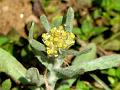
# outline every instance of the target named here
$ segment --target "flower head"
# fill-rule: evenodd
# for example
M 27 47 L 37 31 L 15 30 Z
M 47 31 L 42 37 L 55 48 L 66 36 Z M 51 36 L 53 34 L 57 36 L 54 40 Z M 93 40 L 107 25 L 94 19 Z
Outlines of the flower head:
M 51 31 L 47 33 L 43 33 L 42 36 L 43 42 L 45 43 L 46 47 L 47 53 L 49 56 L 53 56 L 57 57 L 58 55 L 59 48 L 60 49 L 67 49 L 75 43 L 75 35 L 71 32 L 69 32 L 65 31 L 63 26 L 59 26 L 58 28 L 55 27 L 50 30 Z

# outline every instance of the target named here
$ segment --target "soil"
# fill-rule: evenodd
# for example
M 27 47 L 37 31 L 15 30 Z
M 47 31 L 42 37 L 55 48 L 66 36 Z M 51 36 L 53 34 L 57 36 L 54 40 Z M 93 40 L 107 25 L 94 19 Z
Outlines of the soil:
M 0 34 L 2 34 L 6 35 L 13 29 L 15 29 L 21 36 L 25 37 L 24 27 L 25 27 L 26 22 L 30 21 L 31 20 L 30 18 L 35 16 L 32 14 L 32 7 L 29 1 L 30 0 L 0 0 Z

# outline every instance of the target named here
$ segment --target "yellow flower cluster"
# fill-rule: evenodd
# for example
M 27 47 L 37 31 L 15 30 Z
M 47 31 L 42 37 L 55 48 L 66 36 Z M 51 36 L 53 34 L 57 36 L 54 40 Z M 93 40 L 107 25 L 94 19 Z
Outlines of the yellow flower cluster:
M 72 32 L 68 32 L 64 30 L 63 26 L 59 26 L 58 28 L 55 27 L 50 30 L 51 31 L 47 33 L 43 33 L 42 36 L 43 42 L 45 43 L 47 51 L 47 53 L 49 56 L 53 56 L 57 57 L 58 55 L 59 48 L 60 49 L 67 49 L 75 43 L 75 36 Z

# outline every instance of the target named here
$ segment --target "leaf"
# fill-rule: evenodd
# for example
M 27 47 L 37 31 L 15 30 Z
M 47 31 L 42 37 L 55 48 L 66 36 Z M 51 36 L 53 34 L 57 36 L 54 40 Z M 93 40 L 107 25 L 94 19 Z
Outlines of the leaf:
M 57 90 L 71 90 L 69 86 L 65 85 L 63 85 L 59 87 L 58 86 Z
M 63 16 L 58 16 L 60 17 L 55 17 L 55 18 L 52 23 L 51 27 L 54 28 L 52 27 L 57 27 L 63 24 L 62 23 Z
M 93 31 L 94 31 L 93 28 L 93 21 L 91 17 L 92 16 L 87 15 L 89 16 L 85 16 L 87 17 L 82 21 L 81 26 L 81 30 L 82 34 L 79 35 L 81 39 L 86 40 L 87 40 L 94 34 Z
M 84 72 L 85 71 L 81 68 L 82 69 L 75 69 L 75 67 L 73 67 L 69 68 L 71 67 L 67 68 L 55 69 L 54 70 L 57 74 L 59 78 L 67 78 L 65 77 L 70 78 L 76 77 L 80 74 L 83 74 Z
M 42 52 L 40 51 L 45 51 L 45 46 L 41 43 L 33 39 L 33 29 L 31 29 L 29 33 L 29 43 L 31 44 L 32 50 L 35 55 L 41 63 L 49 69 L 52 67 L 51 60 L 49 60 L 47 56 Z
M 8 43 L 4 45 L 2 45 L 2 48 L 11 54 L 13 54 L 13 47 L 14 49 L 13 44 L 9 43 Z
M 29 31 L 29 40 L 34 38 L 33 37 L 33 36 L 35 24 L 33 21 Z
M 62 81 L 62 84 L 65 84 L 69 86 L 70 88 L 72 85 L 76 80 L 76 78 L 70 78 L 72 79 L 67 79 Z
M 90 16 L 87 16 L 85 20 L 84 18 L 84 22 L 83 20 L 82 25 L 81 27 L 82 31 L 85 35 L 89 37 L 93 30 L 92 31 L 93 27 L 92 22 L 93 22 Z
M 49 32 L 50 28 L 51 28 L 47 19 L 45 15 L 42 15 L 40 18 L 40 20 L 46 31 Z
M 89 87 L 85 85 L 86 84 L 82 81 L 78 80 L 76 86 L 76 90 L 89 90 Z
M 102 43 L 103 41 L 104 43 L 104 39 L 103 35 L 99 35 L 93 39 L 92 38 L 92 42 L 96 43 L 98 45 Z
M 33 51 L 38 60 L 48 69 L 51 70 L 52 67 L 54 62 L 52 59 L 53 58 L 48 58 L 47 55 L 40 51 L 37 51 L 33 49 Z
M 3 72 L 11 76 L 14 80 L 18 82 L 21 81 L 23 83 L 27 83 L 27 79 L 25 77 L 26 71 L 25 67 L 21 64 L 12 56 L 7 52 L 4 50 L 0 48 L 0 72 Z
M 73 26 L 74 14 L 74 10 L 70 7 L 67 12 L 65 25 L 65 30 L 69 32 L 72 32 Z
M 80 51 L 74 50 L 73 49 L 67 50 L 65 54 L 67 55 L 70 55 L 79 56 L 83 54 L 85 54 L 91 51 L 91 48 L 86 48 Z M 66 54 L 66 53 L 67 53 L 68 54 Z
M 64 80 L 60 83 L 58 88 L 56 89 L 59 90 L 72 90 L 70 88 L 74 82 L 75 82 L 76 78 L 71 78 L 73 79 L 66 79 Z
M 89 61 L 90 62 L 85 62 L 80 65 L 80 63 L 78 63 L 78 64 L 67 67 L 66 68 L 56 69 L 54 70 L 56 71 L 58 75 L 63 76 L 70 77 L 70 78 L 83 73 L 90 71 L 98 70 L 99 68 L 99 70 L 106 69 L 114 67 L 118 67 L 120 64 L 120 55 L 114 54 L 109 56 L 105 56 Z
M 113 7 L 111 7 L 115 10 L 120 11 L 120 4 L 119 6 L 120 0 L 116 0 L 116 1 L 113 0 Z
M 101 8 L 99 9 L 94 10 L 93 14 L 93 18 L 96 19 L 100 17 L 101 17 L 102 12 Z
M 120 82 L 118 82 L 115 86 L 116 87 L 112 90 L 120 90 Z
M 5 80 L 2 84 L 2 90 L 10 90 L 11 86 L 11 81 L 12 80 L 9 79 Z
M 120 55 L 114 54 L 109 56 L 104 56 L 96 59 L 88 62 L 82 63 L 83 64 L 79 67 L 77 68 L 83 68 L 85 72 L 90 71 L 97 70 L 98 69 L 102 70 L 100 69 L 106 69 L 119 66 L 120 64 Z
M 113 26 L 119 25 L 120 21 L 120 15 L 118 14 L 119 15 L 114 15 L 116 16 L 111 19 L 110 20 L 110 24 Z
M 116 72 L 116 76 L 120 79 L 120 68 L 117 68 Z
M 116 85 L 116 83 L 118 83 L 117 79 L 113 79 L 115 78 L 113 77 L 108 76 L 108 81 L 110 82 L 111 86 Z
M 0 46 L 8 42 L 10 40 L 8 38 L 4 36 L 0 36 Z
M 88 43 L 87 48 L 86 46 L 84 50 L 83 48 L 83 51 L 87 51 L 89 48 L 89 51 L 76 56 L 73 62 L 72 61 L 72 65 L 75 65 L 79 63 L 80 64 L 84 63 L 82 62 L 87 62 L 94 59 L 96 56 L 96 45 L 93 43 L 89 44 Z
M 69 88 L 73 86 L 72 85 L 76 80 L 76 78 L 73 78 L 69 79 L 65 79 L 61 81 L 63 82 L 59 83 L 59 87 L 57 87 L 57 90 L 72 90 Z
M 82 23 L 82 24 L 81 28 L 74 28 L 73 31 L 74 34 L 79 35 L 79 37 L 83 40 L 88 40 L 90 37 L 101 34 L 102 33 L 107 30 L 109 29 L 106 27 L 101 26 L 95 27 L 92 25 L 92 21 L 90 17 L 88 16 Z
M 44 82 L 43 76 L 39 74 L 39 72 L 37 68 L 30 68 L 27 70 L 26 77 L 30 82 L 30 83 L 35 84 L 38 86 L 41 86 Z
M 120 11 L 120 4 L 119 6 L 120 0 L 115 0 L 117 1 L 111 0 L 102 0 L 102 6 L 107 10 L 113 10 Z M 112 3 L 112 4 L 111 5 L 111 3 Z
M 115 69 L 117 68 L 112 68 L 106 71 L 103 71 L 104 74 L 108 74 L 108 75 L 113 77 L 120 78 L 120 68 Z
M 112 39 L 114 40 L 110 40 L 110 41 L 105 43 L 105 44 L 102 45 L 102 49 L 103 48 L 107 50 L 116 50 L 116 51 L 120 50 L 120 41 L 117 39 Z
M 32 23 L 29 33 L 29 42 L 32 48 L 34 48 L 34 50 L 41 51 L 45 51 L 45 46 L 41 43 L 37 41 L 34 39 L 33 40 L 33 36 L 34 32 L 33 33 L 34 27 L 34 23 Z
M 82 34 L 81 29 L 77 27 L 76 27 L 74 28 L 73 28 L 72 32 L 77 35 Z
M 100 27 L 96 27 L 92 28 L 95 30 L 93 32 L 95 33 L 92 35 L 98 35 L 107 30 L 108 28 L 107 27 L 99 26 Z
M 102 0 L 102 4 L 101 5 L 107 10 L 111 10 L 113 6 L 113 2 L 114 4 L 113 0 Z M 111 5 L 111 3 L 112 3 L 112 4 Z
M 35 40 L 36 39 L 32 39 L 30 40 L 29 40 L 31 47 L 38 51 L 45 51 L 45 46 L 41 43 Z

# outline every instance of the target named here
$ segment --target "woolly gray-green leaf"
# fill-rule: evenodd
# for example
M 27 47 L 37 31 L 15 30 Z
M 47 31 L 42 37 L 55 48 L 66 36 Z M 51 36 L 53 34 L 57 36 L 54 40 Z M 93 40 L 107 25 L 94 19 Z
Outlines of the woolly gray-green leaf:
M 75 67 L 69 67 L 67 68 L 63 68 L 59 69 L 58 67 L 58 69 L 54 69 L 57 74 L 59 78 L 66 78 L 66 77 L 70 78 L 78 76 L 79 74 L 83 74 L 84 72 L 84 70 L 82 69 L 75 69 Z
M 32 48 L 33 48 L 38 51 L 45 51 L 45 46 L 41 43 L 37 41 L 34 39 L 30 39 L 29 41 Z
M 29 40 L 34 38 L 33 37 L 33 36 L 35 24 L 36 23 L 32 22 L 29 32 Z
M 33 38 L 34 30 L 33 32 L 34 28 L 34 24 L 35 26 L 34 22 L 33 22 L 30 29 L 29 34 L 29 42 L 32 48 L 34 48 L 34 50 L 41 51 L 45 51 L 45 46 L 41 43 L 37 41 L 34 39 Z
M 70 66 L 65 68 L 59 69 L 55 69 L 55 71 L 59 74 L 57 75 L 63 76 L 70 77 L 70 78 L 77 75 L 81 74 L 81 72 L 85 72 L 97 70 L 100 69 L 98 70 L 106 69 L 119 66 L 120 64 L 120 55 L 114 54 L 109 56 L 105 56 L 89 61 L 90 62 L 85 62 L 80 65 L 80 63 L 79 63 L 75 65 Z
M 14 57 L 4 50 L 0 48 L 0 72 L 3 72 L 11 76 L 14 80 L 19 82 L 20 80 L 22 83 L 26 83 L 27 81 L 26 77 L 25 79 L 26 70 L 23 65 L 18 62 Z
M 37 85 L 38 86 L 42 86 L 40 85 L 44 84 L 44 80 L 42 75 L 40 75 L 38 69 L 36 68 L 29 68 L 26 74 L 26 78 L 31 81 L 29 82 Z
M 71 49 L 66 51 L 66 54 L 69 55 L 80 56 L 80 55 L 85 54 L 91 51 L 91 48 L 86 48 L 80 51 L 78 51 Z
M 72 65 L 76 65 L 78 62 L 80 64 L 84 62 L 87 62 L 87 61 L 93 60 L 96 57 L 96 45 L 93 43 L 87 45 L 87 47 L 85 47 L 83 51 L 86 51 L 89 50 L 88 52 L 86 52 L 79 55 L 78 55 L 75 57 L 74 61 L 72 62 Z M 89 50 L 90 49 L 90 50 Z
M 65 30 L 69 32 L 72 32 L 73 26 L 74 14 L 74 10 L 70 7 L 67 12 L 65 25 Z
M 48 58 L 45 54 L 45 53 L 37 51 L 33 49 L 33 51 L 38 60 L 49 70 L 53 67 L 53 62 L 52 58 Z
M 55 18 L 52 23 L 51 25 L 52 29 L 53 27 L 57 27 L 63 24 L 62 23 L 63 16 L 61 16 L 56 18 Z
M 47 19 L 45 15 L 42 15 L 40 18 L 40 20 L 46 31 L 49 32 L 50 28 L 51 28 Z
M 32 48 L 32 50 L 35 55 L 41 63 L 45 66 L 50 69 L 52 65 L 50 61 L 52 60 L 48 60 L 50 59 L 45 55 L 45 53 L 41 51 L 45 51 L 45 46 L 39 42 L 33 39 L 30 39 L 29 41 Z

